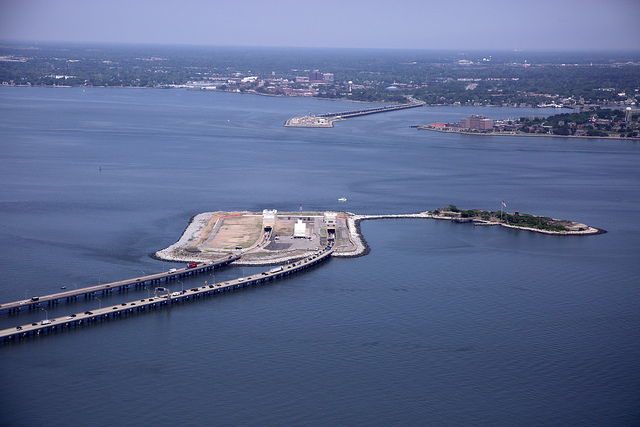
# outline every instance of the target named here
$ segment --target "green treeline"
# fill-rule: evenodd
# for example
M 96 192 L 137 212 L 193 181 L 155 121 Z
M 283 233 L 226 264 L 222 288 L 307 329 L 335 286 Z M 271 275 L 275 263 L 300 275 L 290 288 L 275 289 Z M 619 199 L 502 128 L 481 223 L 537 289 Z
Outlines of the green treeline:
M 560 231 L 569 231 L 569 229 L 561 224 L 567 221 L 560 221 L 550 218 L 518 213 L 510 214 L 506 212 L 494 211 L 486 211 L 477 209 L 465 210 L 458 209 L 454 204 L 447 207 L 433 211 L 434 215 L 440 215 L 455 218 L 459 218 L 472 220 L 474 219 L 493 222 L 502 223 L 514 226 L 559 232 Z
M 603 137 L 610 136 L 634 138 L 638 136 L 640 127 L 637 120 L 628 122 L 625 119 L 625 110 L 619 109 L 595 108 L 591 108 L 580 112 L 556 114 L 545 118 L 534 117 L 530 118 L 525 117 L 521 117 L 515 124 L 520 132 L 528 133 L 545 132 L 545 128 L 550 128 L 553 135 L 577 135 L 581 132 L 587 136 L 598 136 Z
M 545 217 L 540 217 L 527 214 L 521 214 L 517 215 L 513 214 L 507 214 L 503 213 L 502 221 L 509 225 L 553 231 L 569 231 L 566 227 L 555 223 L 551 218 Z

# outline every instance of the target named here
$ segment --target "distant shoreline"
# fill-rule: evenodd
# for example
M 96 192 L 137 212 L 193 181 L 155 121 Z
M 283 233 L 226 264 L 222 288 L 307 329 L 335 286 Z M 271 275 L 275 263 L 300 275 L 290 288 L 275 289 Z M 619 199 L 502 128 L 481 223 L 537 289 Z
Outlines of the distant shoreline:
M 279 98 L 301 98 L 331 101 L 344 101 L 357 103 L 374 104 L 402 104 L 394 101 L 369 101 L 346 98 L 339 98 L 315 96 L 296 96 L 272 94 L 255 92 L 235 92 L 223 90 L 179 87 L 153 87 L 131 86 L 107 86 L 95 85 L 91 86 L 77 85 L 36 85 L 14 84 L 2 85 L 4 87 L 43 88 L 95 88 L 118 89 L 156 89 L 160 90 L 175 89 L 182 89 L 192 91 L 227 93 L 241 95 L 255 95 Z M 473 107 L 486 108 L 534 109 L 539 108 L 534 105 L 519 106 L 521 105 L 510 106 L 487 104 Z M 471 105 L 456 105 L 440 103 L 426 103 L 424 107 L 471 107 Z M 623 106 L 616 104 L 590 104 L 589 107 L 604 108 L 622 108 Z M 563 108 L 578 110 L 586 106 L 578 105 L 580 106 L 564 106 Z M 434 129 L 428 129 L 430 130 L 441 131 Z M 555 136 L 564 136 L 562 135 L 552 135 Z M 411 126 L 415 128 L 420 126 Z M 618 139 L 626 139 L 624 138 L 615 138 Z
M 640 140 L 640 137 L 623 137 L 601 136 L 573 135 L 540 134 L 533 133 L 496 132 L 475 132 L 451 130 L 439 129 L 431 127 L 427 125 L 420 125 L 418 126 L 411 126 L 420 130 L 424 130 L 452 134 L 459 134 L 475 136 L 505 136 L 528 137 L 549 137 L 591 139 L 627 140 L 634 141 Z

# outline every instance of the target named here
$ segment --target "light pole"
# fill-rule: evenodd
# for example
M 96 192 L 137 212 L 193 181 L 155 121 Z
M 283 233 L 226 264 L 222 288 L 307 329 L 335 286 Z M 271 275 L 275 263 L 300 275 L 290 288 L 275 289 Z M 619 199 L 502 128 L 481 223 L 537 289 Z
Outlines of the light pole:
M 99 301 L 99 309 L 101 309 L 101 299 L 99 297 L 95 297 L 95 299 Z
M 181 285 L 182 289 L 182 293 L 184 293 L 184 286 L 183 281 L 182 283 L 179 279 L 178 281 Z
M 150 291 L 148 287 L 145 287 L 146 291 L 147 289 L 148 294 L 148 298 L 150 298 Z
M 47 310 L 41 307 L 41 310 L 45 311 L 45 320 L 48 320 L 48 314 Z

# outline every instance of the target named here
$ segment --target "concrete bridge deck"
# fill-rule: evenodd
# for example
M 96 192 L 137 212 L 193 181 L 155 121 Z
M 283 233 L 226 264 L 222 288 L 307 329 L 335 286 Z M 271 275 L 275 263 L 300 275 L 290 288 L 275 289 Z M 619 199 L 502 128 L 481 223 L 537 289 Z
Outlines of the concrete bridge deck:
M 405 109 L 419 107 L 426 104 L 422 102 L 413 102 L 408 104 L 402 104 L 377 107 L 366 109 L 353 110 L 335 113 L 328 113 L 319 115 L 315 115 L 315 117 L 323 117 L 328 118 L 337 117 L 346 118 L 359 116 L 380 113 Z
M 159 283 L 163 281 L 168 281 L 198 274 L 216 269 L 228 264 L 241 258 L 240 254 L 232 254 L 221 260 L 213 262 L 205 262 L 197 263 L 197 267 L 175 269 L 175 271 L 170 271 L 143 276 L 135 278 L 88 287 L 61 292 L 43 296 L 38 296 L 23 300 L 0 304 L 0 311 L 17 312 L 22 310 L 37 309 L 43 304 L 51 305 L 58 304 L 61 300 L 70 301 L 74 300 L 83 295 L 87 298 L 91 298 L 97 293 L 105 294 L 129 289 L 131 286 L 138 287 L 142 287 L 148 284 Z
M 39 336 L 92 323 L 140 313 L 149 310 L 163 307 L 175 303 L 192 301 L 204 297 L 232 291 L 242 288 L 261 284 L 296 273 L 315 265 L 329 258 L 335 249 L 331 245 L 299 261 L 294 262 L 260 273 L 227 281 L 194 288 L 157 297 L 131 301 L 90 311 L 70 315 L 65 318 L 53 318 L 38 322 L 7 329 L 0 331 L 0 340 L 5 343 L 25 338 Z M 125 282 L 135 283 L 130 281 Z
M 328 113 L 316 115 L 311 115 L 300 117 L 295 117 L 288 119 L 285 123 L 284 127 L 333 127 L 333 122 L 347 119 L 353 117 L 405 109 L 419 107 L 426 105 L 424 102 L 412 101 L 411 103 L 377 107 L 365 109 L 353 110 L 334 113 Z

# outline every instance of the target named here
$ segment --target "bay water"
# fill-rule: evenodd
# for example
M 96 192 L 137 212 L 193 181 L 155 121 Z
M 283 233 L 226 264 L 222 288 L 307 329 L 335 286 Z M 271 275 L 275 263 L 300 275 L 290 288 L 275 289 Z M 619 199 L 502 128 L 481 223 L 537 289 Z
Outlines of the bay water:
M 284 128 L 283 123 L 292 116 L 367 108 L 370 104 L 298 98 L 279 98 L 200 91 L 99 88 L 0 88 L 0 95 L 0 244 L 1 252 L 0 303 L 128 278 L 183 266 L 153 259 L 148 255 L 177 241 L 192 216 L 206 211 L 235 210 L 321 211 L 347 211 L 360 214 L 415 213 L 453 204 L 463 209 L 499 210 L 503 199 L 508 210 L 573 220 L 606 230 L 606 235 L 564 237 L 423 219 L 367 220 L 360 225 L 372 252 L 362 258 L 333 259 L 299 275 L 256 288 L 0 346 L 0 417 L 3 425 L 603 425 L 639 425 L 640 419 L 640 144 L 633 141 L 547 137 L 475 136 L 420 131 L 410 126 L 458 120 L 476 113 L 498 119 L 553 115 L 558 110 L 475 107 L 426 107 L 348 119 L 331 129 Z M 0 329 L 145 297 L 154 291 L 144 289 L 9 315 L 0 313 Z M 171 284 L 172 288 L 226 280 L 270 268 L 234 266 Z

